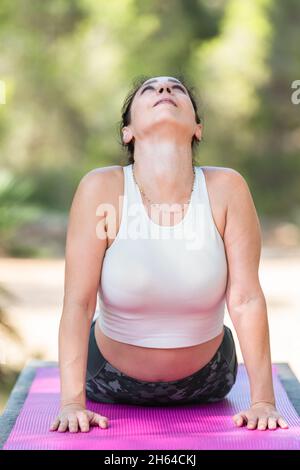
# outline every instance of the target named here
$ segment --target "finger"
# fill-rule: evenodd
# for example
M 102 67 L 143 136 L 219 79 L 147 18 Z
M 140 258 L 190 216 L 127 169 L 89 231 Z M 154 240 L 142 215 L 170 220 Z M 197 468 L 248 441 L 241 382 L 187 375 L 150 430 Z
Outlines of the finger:
M 92 425 L 103 425 L 100 427 L 107 427 L 108 425 L 108 418 L 107 418 L 104 416 L 94 412 L 87 410 L 91 426 Z
M 97 425 L 102 428 L 107 428 L 108 426 L 108 419 L 104 416 L 100 415 L 94 412 L 90 422 L 91 425 Z
M 64 419 L 61 419 L 60 424 L 58 428 L 58 432 L 65 432 L 67 429 L 68 425 L 68 421 L 65 417 Z
M 88 432 L 89 430 L 89 420 L 87 414 L 88 413 L 82 412 L 78 412 L 77 415 L 79 423 L 80 428 L 82 432 Z
M 269 417 L 268 422 L 268 428 L 271 429 L 276 429 L 277 425 L 277 419 L 273 417 Z
M 257 428 L 260 430 L 265 430 L 268 426 L 268 419 L 266 418 L 260 418 L 258 422 L 258 424 Z
M 250 429 L 255 429 L 257 425 L 257 421 L 258 419 L 256 416 L 255 418 L 251 417 L 252 418 L 246 418 L 248 419 L 247 428 Z
M 246 420 L 246 415 L 242 414 L 244 413 L 240 413 L 238 414 L 233 416 L 233 419 L 234 423 L 238 426 L 242 426 L 244 424 L 244 420 Z
M 78 432 L 78 421 L 76 415 L 69 418 L 69 431 L 72 432 Z
M 281 416 L 278 420 L 278 423 L 281 428 L 289 428 L 288 424 Z
M 57 430 L 58 427 L 60 422 L 60 418 L 57 417 L 51 424 L 50 429 L 52 431 Z

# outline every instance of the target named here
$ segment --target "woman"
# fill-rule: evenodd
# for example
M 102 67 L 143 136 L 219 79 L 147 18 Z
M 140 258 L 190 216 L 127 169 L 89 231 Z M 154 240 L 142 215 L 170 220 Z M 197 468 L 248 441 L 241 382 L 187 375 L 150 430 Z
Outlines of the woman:
M 121 129 L 123 142 L 130 154 L 129 165 L 98 168 L 85 174 L 78 187 L 71 206 L 66 246 L 65 294 L 59 333 L 59 353 L 61 388 L 61 408 L 50 429 L 60 431 L 88 431 L 91 425 L 108 426 L 108 418 L 86 409 L 86 398 L 105 403 L 125 403 L 149 406 L 215 402 L 224 398 L 235 383 L 238 366 L 234 340 L 230 329 L 223 324 L 225 300 L 239 340 L 250 382 L 251 406 L 233 417 L 234 425 L 262 429 L 287 428 L 287 424 L 276 410 L 272 379 L 268 324 L 265 298 L 259 282 L 258 271 L 261 243 L 259 222 L 247 183 L 238 172 L 229 168 L 195 166 L 193 159 L 193 148 L 201 140 L 202 126 L 193 94 L 183 81 L 173 77 L 155 77 L 138 83 L 125 101 Z M 100 316 L 93 321 L 99 288 Z

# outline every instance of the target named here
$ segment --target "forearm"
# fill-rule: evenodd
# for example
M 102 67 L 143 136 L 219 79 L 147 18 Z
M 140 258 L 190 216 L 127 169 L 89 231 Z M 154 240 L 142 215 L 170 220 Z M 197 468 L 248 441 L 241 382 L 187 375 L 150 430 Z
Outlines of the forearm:
M 78 403 L 85 406 L 86 402 L 85 387 L 89 332 L 92 319 L 86 308 L 73 303 L 74 304 L 65 304 L 64 306 L 59 328 L 59 363 L 60 373 L 61 395 L 60 397 L 61 405 L 72 403 Z
M 270 347 L 269 329 L 266 302 L 263 294 L 256 299 L 244 304 L 244 305 L 231 309 L 230 313 L 238 338 L 246 369 L 249 377 L 251 397 L 251 403 L 262 401 L 267 401 L 275 404 L 275 399 L 272 376 L 272 365 Z

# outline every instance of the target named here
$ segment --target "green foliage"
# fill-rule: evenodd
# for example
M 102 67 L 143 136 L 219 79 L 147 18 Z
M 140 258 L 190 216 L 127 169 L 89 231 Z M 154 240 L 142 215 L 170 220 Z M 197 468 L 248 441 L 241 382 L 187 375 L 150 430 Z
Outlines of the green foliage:
M 300 57 L 298 53 L 300 3 L 296 0 L 279 1 L 273 0 L 112 0 L 53 0 L 49 1 L 25 0 L 14 2 L 3 0 L 0 6 L 0 79 L 5 80 L 7 91 L 7 103 L 0 106 L 0 157 L 4 166 L 20 177 L 32 182 L 32 190 L 27 200 L 46 209 L 67 211 L 77 184 L 84 173 L 95 167 L 124 163 L 124 155 L 119 142 L 118 128 L 122 103 L 135 77 L 141 75 L 174 75 L 183 73 L 195 86 L 201 105 L 200 114 L 204 121 L 204 142 L 199 150 L 199 164 L 233 167 L 242 173 L 249 182 L 258 210 L 262 214 L 299 220 L 299 106 L 293 105 L 290 99 L 292 81 L 298 79 Z M 7 232 L 19 219 L 20 211 L 6 202 L 1 210 L 1 230 Z M 34 210 L 23 207 L 22 214 L 34 214 Z M 10 197 L 4 187 L 1 196 L 3 201 Z
M 41 211 L 40 207 L 35 204 L 30 204 L 27 202 L 29 197 L 33 190 L 33 184 L 31 180 L 27 179 L 17 179 L 11 172 L 2 170 L 0 174 L 0 249 L 3 249 L 9 241 L 10 236 L 16 228 L 26 221 L 35 219 L 40 215 Z

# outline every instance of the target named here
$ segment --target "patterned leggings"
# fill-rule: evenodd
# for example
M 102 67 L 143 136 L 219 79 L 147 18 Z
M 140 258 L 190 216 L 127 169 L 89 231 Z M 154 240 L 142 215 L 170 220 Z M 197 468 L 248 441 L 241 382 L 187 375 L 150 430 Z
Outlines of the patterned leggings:
M 154 382 L 135 379 L 125 374 L 110 364 L 102 355 L 97 345 L 94 333 L 95 319 L 91 326 L 89 341 L 86 382 L 86 397 L 93 401 L 107 403 L 121 403 L 150 406 L 164 406 L 178 404 L 198 404 L 216 402 L 225 398 L 235 383 L 237 374 L 238 364 L 234 340 L 230 328 L 224 325 L 225 331 L 222 343 L 210 361 L 203 367 L 191 375 L 178 380 Z

